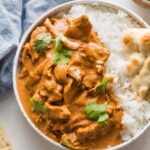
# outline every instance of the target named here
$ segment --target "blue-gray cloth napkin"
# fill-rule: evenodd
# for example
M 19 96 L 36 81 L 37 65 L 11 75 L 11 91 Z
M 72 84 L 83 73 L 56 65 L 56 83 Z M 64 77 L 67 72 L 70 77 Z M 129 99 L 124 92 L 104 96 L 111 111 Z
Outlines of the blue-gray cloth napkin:
M 13 60 L 19 41 L 21 38 L 24 32 L 35 20 L 45 12 L 55 6 L 61 3 L 63 3 L 68 1 L 70 0 L 0 0 L 0 95 L 12 89 L 12 70 Z

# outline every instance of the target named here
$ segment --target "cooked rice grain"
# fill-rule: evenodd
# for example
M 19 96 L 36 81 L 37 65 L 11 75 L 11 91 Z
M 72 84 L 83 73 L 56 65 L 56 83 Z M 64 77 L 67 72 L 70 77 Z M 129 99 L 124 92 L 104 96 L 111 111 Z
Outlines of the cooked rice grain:
M 122 38 L 122 32 L 127 29 L 132 28 L 138 28 L 142 27 L 138 23 L 138 22 L 121 10 L 116 11 L 110 8 L 94 4 L 92 5 L 75 5 L 69 10 L 68 14 L 65 14 L 64 17 L 70 17 L 71 19 L 71 16 L 77 17 L 83 14 L 89 15 L 88 16 L 93 25 L 94 29 L 94 30 L 98 32 L 99 36 L 103 41 L 106 47 L 110 49 L 111 54 L 108 60 L 107 65 L 107 75 L 115 76 L 114 77 L 114 81 L 113 86 L 116 93 L 118 97 L 120 97 L 119 103 L 122 107 L 124 110 L 124 114 L 122 122 L 125 127 L 125 129 L 121 134 L 123 142 L 128 140 L 139 133 L 144 127 L 148 122 L 150 119 L 150 105 L 148 102 L 144 101 L 138 102 L 135 97 L 135 93 L 132 91 L 129 78 L 126 75 L 126 61 L 123 53 Z

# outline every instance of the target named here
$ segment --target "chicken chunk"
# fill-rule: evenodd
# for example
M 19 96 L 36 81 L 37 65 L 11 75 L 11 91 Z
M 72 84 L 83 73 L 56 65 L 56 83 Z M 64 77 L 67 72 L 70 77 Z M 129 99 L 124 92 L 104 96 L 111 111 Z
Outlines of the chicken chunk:
M 64 103 L 67 104 L 73 102 L 74 97 L 78 95 L 80 89 L 79 88 L 72 78 L 68 78 L 67 81 L 67 83 L 64 87 L 64 96 L 63 94 L 64 98 Z
M 87 16 L 86 15 L 82 15 L 82 16 L 76 19 L 72 22 L 71 23 L 68 27 L 64 35 L 67 37 L 74 39 L 78 39 L 79 41 L 79 39 L 83 41 L 87 41 L 89 37 L 90 33 L 92 29 L 92 26 Z
M 29 74 L 28 78 L 26 82 L 26 87 L 29 89 L 31 89 L 33 85 L 37 83 L 41 80 L 42 76 L 42 74 L 44 67 L 47 62 L 47 60 L 46 60 L 41 63 L 41 64 L 34 68 L 34 70 L 29 72 Z
M 56 79 L 59 83 L 63 83 L 62 84 L 66 82 L 67 76 L 67 71 L 68 69 L 66 64 L 60 64 L 56 66 L 54 70 L 54 74 Z
M 36 27 L 34 31 L 33 31 L 31 35 L 30 43 L 32 46 L 33 43 L 37 38 L 39 34 L 48 33 L 48 31 L 46 27 L 42 26 L 38 27 Z
M 96 82 L 97 84 L 100 79 L 100 77 L 97 73 L 93 72 L 90 72 L 90 70 L 86 76 L 85 74 L 85 77 L 83 79 L 83 84 L 86 88 L 90 89 L 94 87 L 96 84 Z
M 80 44 L 80 42 L 78 41 L 76 41 L 72 39 L 66 38 L 63 34 L 64 32 L 63 31 L 66 27 L 65 28 L 66 23 L 62 25 L 61 26 L 64 26 L 64 28 L 60 30 L 59 28 L 58 30 L 58 27 L 52 24 L 51 20 L 47 18 L 44 24 L 48 29 L 55 39 L 56 38 L 67 39 L 63 42 L 65 46 L 71 49 L 76 50 L 79 48 Z M 60 23 L 59 25 L 60 27 Z
M 89 60 L 93 62 L 99 58 L 99 56 L 97 52 L 93 47 L 88 47 L 87 45 L 83 45 L 85 46 L 82 46 L 81 52 L 82 50 L 86 56 Z
M 112 124 L 110 123 L 109 123 L 105 126 L 100 126 L 96 123 L 92 123 L 86 127 L 82 128 L 82 127 L 77 129 L 76 132 L 65 134 L 63 134 L 61 138 L 61 142 L 65 145 L 68 146 L 73 149 L 86 149 L 86 147 L 80 145 L 86 141 L 86 142 L 94 139 L 100 136 L 102 136 L 106 134 L 110 129 Z
M 66 106 L 53 106 L 48 103 L 46 103 L 46 106 L 48 110 L 48 114 L 50 118 L 52 118 L 54 120 L 68 120 L 69 119 L 71 114 L 69 110 Z
M 69 65 L 68 74 L 69 75 L 72 77 L 80 84 L 84 75 L 85 74 L 83 69 L 82 68 L 78 66 L 72 66 L 74 65 L 70 66 Z
M 105 135 L 108 131 L 109 133 L 110 127 L 111 129 L 112 123 L 110 122 L 108 123 L 104 126 L 100 126 L 100 125 L 96 123 L 92 123 L 86 127 L 82 128 L 78 128 L 76 131 L 77 140 L 81 142 L 81 143 L 86 141 L 89 140 L 87 141 L 97 138 L 98 136 L 102 136 Z
M 48 80 L 46 79 L 44 83 L 44 87 L 46 90 L 48 94 L 46 95 L 47 97 L 48 102 L 50 103 L 60 101 L 62 100 L 62 92 L 61 94 L 62 90 L 62 86 L 55 81 L 54 79 L 52 80 Z
M 86 147 L 80 146 L 80 144 L 76 141 L 76 137 L 75 133 L 71 133 L 67 134 L 63 134 L 61 137 L 61 143 L 66 146 L 74 150 L 82 150 L 86 149 Z

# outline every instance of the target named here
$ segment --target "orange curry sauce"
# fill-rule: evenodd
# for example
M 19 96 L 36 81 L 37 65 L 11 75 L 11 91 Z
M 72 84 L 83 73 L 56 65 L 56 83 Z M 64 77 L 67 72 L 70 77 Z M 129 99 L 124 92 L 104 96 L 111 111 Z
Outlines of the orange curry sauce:
M 22 65 L 17 77 L 19 95 L 25 110 L 31 119 L 42 132 L 52 139 L 72 149 L 103 149 L 109 146 L 114 146 L 121 143 L 120 132 L 122 130 L 122 126 L 121 122 L 123 113 L 122 109 L 117 106 L 117 99 L 111 87 L 109 85 L 104 93 L 96 94 L 95 91 L 97 86 L 103 79 L 106 71 L 105 64 L 110 54 L 109 50 L 106 48 L 98 37 L 97 33 L 93 31 L 92 26 L 87 16 L 83 15 L 73 20 L 65 18 L 60 19 L 54 18 L 47 18 L 43 24 L 35 28 L 31 34 L 28 41 L 25 44 L 22 50 Z M 70 50 L 70 54 L 69 59 L 63 60 L 57 63 L 54 63 L 54 57 L 56 49 L 56 42 L 49 42 L 47 50 L 43 52 L 35 51 L 35 42 L 38 38 L 39 35 L 44 35 L 48 36 L 52 39 L 62 39 L 61 43 L 63 47 Z M 108 101 L 108 106 L 107 111 L 109 115 L 109 119 L 105 124 L 101 125 L 94 120 L 87 118 L 83 110 L 86 105 L 90 102 L 96 102 L 97 104 L 101 104 Z M 32 110 L 32 106 L 31 97 L 36 101 L 40 101 L 44 102 L 44 107 L 47 110 L 41 112 Z

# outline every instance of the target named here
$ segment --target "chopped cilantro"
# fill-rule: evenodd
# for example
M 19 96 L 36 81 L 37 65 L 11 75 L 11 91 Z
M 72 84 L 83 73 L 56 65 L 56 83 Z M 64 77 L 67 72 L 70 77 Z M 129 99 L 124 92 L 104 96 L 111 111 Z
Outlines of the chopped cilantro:
M 43 52 L 47 51 L 49 49 L 49 45 L 52 40 L 50 36 L 47 34 L 39 34 L 38 37 L 34 43 L 34 47 L 35 51 L 40 52 L 40 53 Z
M 107 110 L 108 102 L 105 102 L 105 103 L 98 105 L 100 104 L 94 103 L 89 103 L 89 104 L 85 106 L 84 111 L 87 117 L 88 118 L 94 120 L 96 120 L 98 123 L 105 124 L 109 117 L 109 115 L 107 114 Z M 107 118 L 106 115 L 108 116 Z
M 110 116 L 106 113 L 102 114 L 99 116 L 99 118 L 97 122 L 102 125 L 103 125 L 108 121 L 109 117 Z
M 71 51 L 68 49 L 64 47 L 63 48 L 62 41 L 60 38 L 58 38 L 54 40 L 55 44 L 55 50 L 53 58 L 53 62 L 56 64 L 60 63 L 61 64 L 68 64 L 70 60 Z
M 36 101 L 32 96 L 31 100 L 32 106 L 32 111 L 43 112 L 45 112 L 46 111 L 45 102 L 41 100 L 40 101 Z
M 96 94 L 103 93 L 105 92 L 106 88 L 107 85 L 110 80 L 110 78 L 106 77 L 101 81 L 100 85 L 96 88 Z

